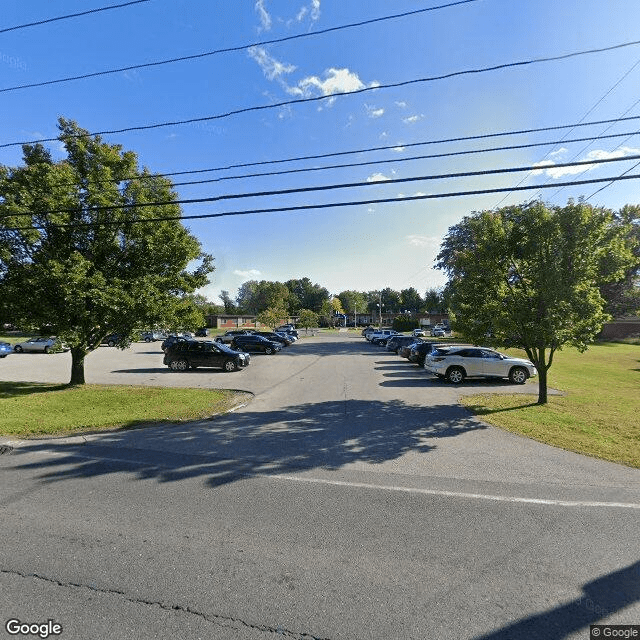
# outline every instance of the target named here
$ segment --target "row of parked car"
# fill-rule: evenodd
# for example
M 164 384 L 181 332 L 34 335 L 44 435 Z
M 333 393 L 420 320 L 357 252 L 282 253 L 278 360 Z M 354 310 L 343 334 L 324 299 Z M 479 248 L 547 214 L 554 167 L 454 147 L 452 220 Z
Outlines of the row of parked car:
M 162 342 L 162 348 L 165 353 L 163 363 L 173 370 L 178 371 L 183 371 L 200 367 L 217 367 L 229 372 L 236 371 L 249 365 L 251 360 L 251 353 L 263 353 L 269 355 L 279 352 L 284 346 L 288 346 L 298 339 L 298 333 L 293 325 L 283 325 L 273 332 L 265 332 L 249 329 L 228 331 L 212 340 L 201 341 L 176 335 L 169 336 Z
M 458 384 L 470 377 L 507 378 L 512 384 L 524 384 L 529 378 L 537 375 L 537 370 L 531 361 L 507 355 L 490 348 L 461 344 L 456 345 L 427 339 L 418 335 L 405 335 L 389 329 L 379 331 L 372 329 L 363 331 L 364 337 L 372 343 L 381 346 L 421 366 L 428 372 L 451 383 Z

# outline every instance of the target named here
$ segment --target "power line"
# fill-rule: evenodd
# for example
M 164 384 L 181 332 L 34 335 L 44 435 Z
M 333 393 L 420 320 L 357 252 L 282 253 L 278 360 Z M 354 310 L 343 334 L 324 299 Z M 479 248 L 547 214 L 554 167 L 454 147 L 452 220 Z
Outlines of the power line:
M 482 170 L 443 174 L 416 176 L 405 178 L 388 179 L 383 181 L 370 181 L 334 184 L 235 194 L 226 194 L 208 197 L 137 203 L 130 203 L 81 208 L 76 207 L 55 209 L 44 212 L 37 212 L 37 215 L 48 215 L 62 213 L 72 213 L 93 212 L 182 204 L 198 204 L 257 197 L 267 197 L 347 189 L 409 183 L 414 182 L 507 174 L 542 169 L 536 165 L 516 167 Z M 640 154 L 621 158 L 610 158 L 588 161 L 566 163 L 553 165 L 557 168 L 580 166 L 589 166 L 635 160 L 640 160 Z M 13 217 L 32 216 L 31 212 L 9 214 L 1 217 Z
M 83 134 L 77 134 L 71 137 L 81 138 L 93 136 L 147 130 L 222 119 L 245 113 L 269 110 L 292 105 L 316 102 L 334 98 L 338 96 L 350 96 L 374 91 L 442 80 L 460 76 L 478 74 L 548 62 L 563 60 L 575 57 L 611 51 L 640 44 L 639 40 L 605 47 L 568 53 L 555 56 L 537 58 L 485 67 L 452 72 L 436 76 L 421 78 L 375 86 L 366 87 L 352 91 L 305 98 L 301 98 L 264 105 L 259 105 L 241 108 L 215 115 L 115 129 Z M 35 140 L 0 144 L 0 148 L 56 141 L 60 138 L 44 138 Z
M 0 232 L 11 232 L 27 230 L 53 228 L 84 228 L 119 225 L 124 223 L 130 224 L 216 218 L 264 213 L 272 213 L 313 210 L 390 203 L 439 199 L 457 197 L 482 195 L 499 193 L 511 191 L 522 191 L 542 188 L 539 186 L 520 186 L 516 187 L 497 188 L 478 190 L 452 192 L 439 194 L 427 194 L 401 197 L 304 205 L 246 210 L 183 216 L 165 216 L 144 219 L 77 223 L 38 225 L 0 229 Z M 553 185 L 543 185 L 543 188 L 562 186 L 575 186 L 640 178 L 640 174 L 629 175 L 560 183 Z
M 184 56 L 101 71 L 34 83 L 0 89 L 0 93 L 73 81 L 139 69 L 159 66 L 179 62 L 204 58 L 225 53 L 237 52 L 255 47 L 280 43 L 308 37 L 321 35 L 342 30 L 364 26 L 389 20 L 397 19 L 478 1 L 479 0 L 461 0 L 445 4 L 366 20 L 285 37 L 225 48 Z
M 0 33 L 3 33 L 30 27 L 41 25 L 53 22 L 86 15 L 124 7 L 151 1 L 149 0 L 133 0 L 122 4 L 121 4 L 98 8 L 72 14 L 65 15 L 47 19 L 40 20 L 35 22 L 24 24 L 2 29 L 0 29 Z

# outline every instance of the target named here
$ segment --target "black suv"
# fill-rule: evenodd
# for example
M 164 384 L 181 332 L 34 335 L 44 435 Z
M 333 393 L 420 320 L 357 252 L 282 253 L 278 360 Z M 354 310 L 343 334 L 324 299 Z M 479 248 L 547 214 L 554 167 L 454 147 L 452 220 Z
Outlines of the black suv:
M 189 368 L 195 369 L 199 367 L 218 367 L 227 372 L 231 372 L 246 366 L 250 363 L 250 355 L 232 350 L 228 346 L 210 341 L 185 340 L 174 344 L 167 349 L 163 361 L 171 370 L 183 371 Z
M 230 343 L 238 336 L 250 335 L 254 333 L 254 330 L 250 329 L 240 329 L 236 330 L 228 330 L 223 334 L 216 337 L 215 341 L 219 343 Z
M 258 335 L 240 335 L 235 337 L 230 346 L 234 349 L 238 349 L 243 351 L 256 352 L 262 352 L 266 354 L 272 354 L 281 350 L 281 345 Z
M 189 339 L 183 336 L 178 336 L 174 334 L 170 334 L 161 344 L 161 348 L 165 353 L 171 347 L 176 344 L 188 341 Z

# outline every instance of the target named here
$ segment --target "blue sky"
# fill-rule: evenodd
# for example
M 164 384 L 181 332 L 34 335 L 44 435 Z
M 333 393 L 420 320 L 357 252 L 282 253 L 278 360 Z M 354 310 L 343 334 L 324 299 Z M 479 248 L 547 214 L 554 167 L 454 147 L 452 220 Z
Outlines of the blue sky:
M 552 168 L 553 163 L 640 154 L 640 136 L 633 135 L 576 143 L 568 139 L 640 131 L 640 120 L 486 139 L 407 148 L 413 143 L 621 118 L 640 115 L 640 45 L 562 60 L 348 95 L 331 94 L 638 41 L 640 3 L 635 0 L 478 0 L 468 3 L 355 28 L 171 64 L 64 83 L 1 93 L 0 144 L 55 137 L 57 117 L 69 117 L 91 132 L 216 115 L 235 110 L 322 95 L 324 100 L 239 114 L 206 122 L 109 135 L 104 139 L 137 152 L 141 164 L 162 173 L 390 146 L 390 150 L 180 177 L 177 181 L 235 176 L 250 173 L 370 161 L 381 164 L 177 186 L 182 199 L 366 181 L 367 187 L 253 198 L 183 206 L 185 215 L 398 197 L 530 185 L 621 175 L 637 163 L 633 160 L 576 170 Z M 594 194 L 603 184 L 529 191 L 185 221 L 218 266 L 203 294 L 214 302 L 223 288 L 233 294 L 246 279 L 286 280 L 305 276 L 336 293 L 346 289 L 416 288 L 421 292 L 444 283 L 443 274 L 431 268 L 443 235 L 466 214 L 539 197 L 553 205 Z M 253 43 L 436 6 L 446 2 L 326 0 L 152 0 L 144 3 L 0 34 L 0 89 Z M 104 2 L 4 0 L 0 29 L 104 6 Z M 588 201 L 615 209 L 640 201 L 637 179 L 610 185 Z M 537 172 L 387 184 L 383 180 L 541 164 Z M 545 142 L 545 146 L 408 161 L 406 157 Z M 0 164 L 19 165 L 22 151 L 16 146 L 0 148 Z M 47 145 L 59 154 L 56 142 Z

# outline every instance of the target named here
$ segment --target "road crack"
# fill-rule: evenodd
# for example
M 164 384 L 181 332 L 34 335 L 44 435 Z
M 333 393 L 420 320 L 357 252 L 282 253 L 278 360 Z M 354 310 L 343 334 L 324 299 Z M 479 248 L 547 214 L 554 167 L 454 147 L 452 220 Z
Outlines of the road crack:
M 268 625 L 252 623 L 235 617 L 218 614 L 205 613 L 188 605 L 174 604 L 168 604 L 164 602 L 130 597 L 123 590 L 105 588 L 101 588 L 93 584 L 83 584 L 70 581 L 63 581 L 36 573 L 27 573 L 15 570 L 0 569 L 0 574 L 20 577 L 26 579 L 34 579 L 61 587 L 72 589 L 84 589 L 101 594 L 119 596 L 131 603 L 157 607 L 166 611 L 176 611 L 199 617 L 213 624 L 227 628 L 245 628 L 294 640 L 331 640 L 304 632 L 294 632 L 279 625 L 275 627 Z

